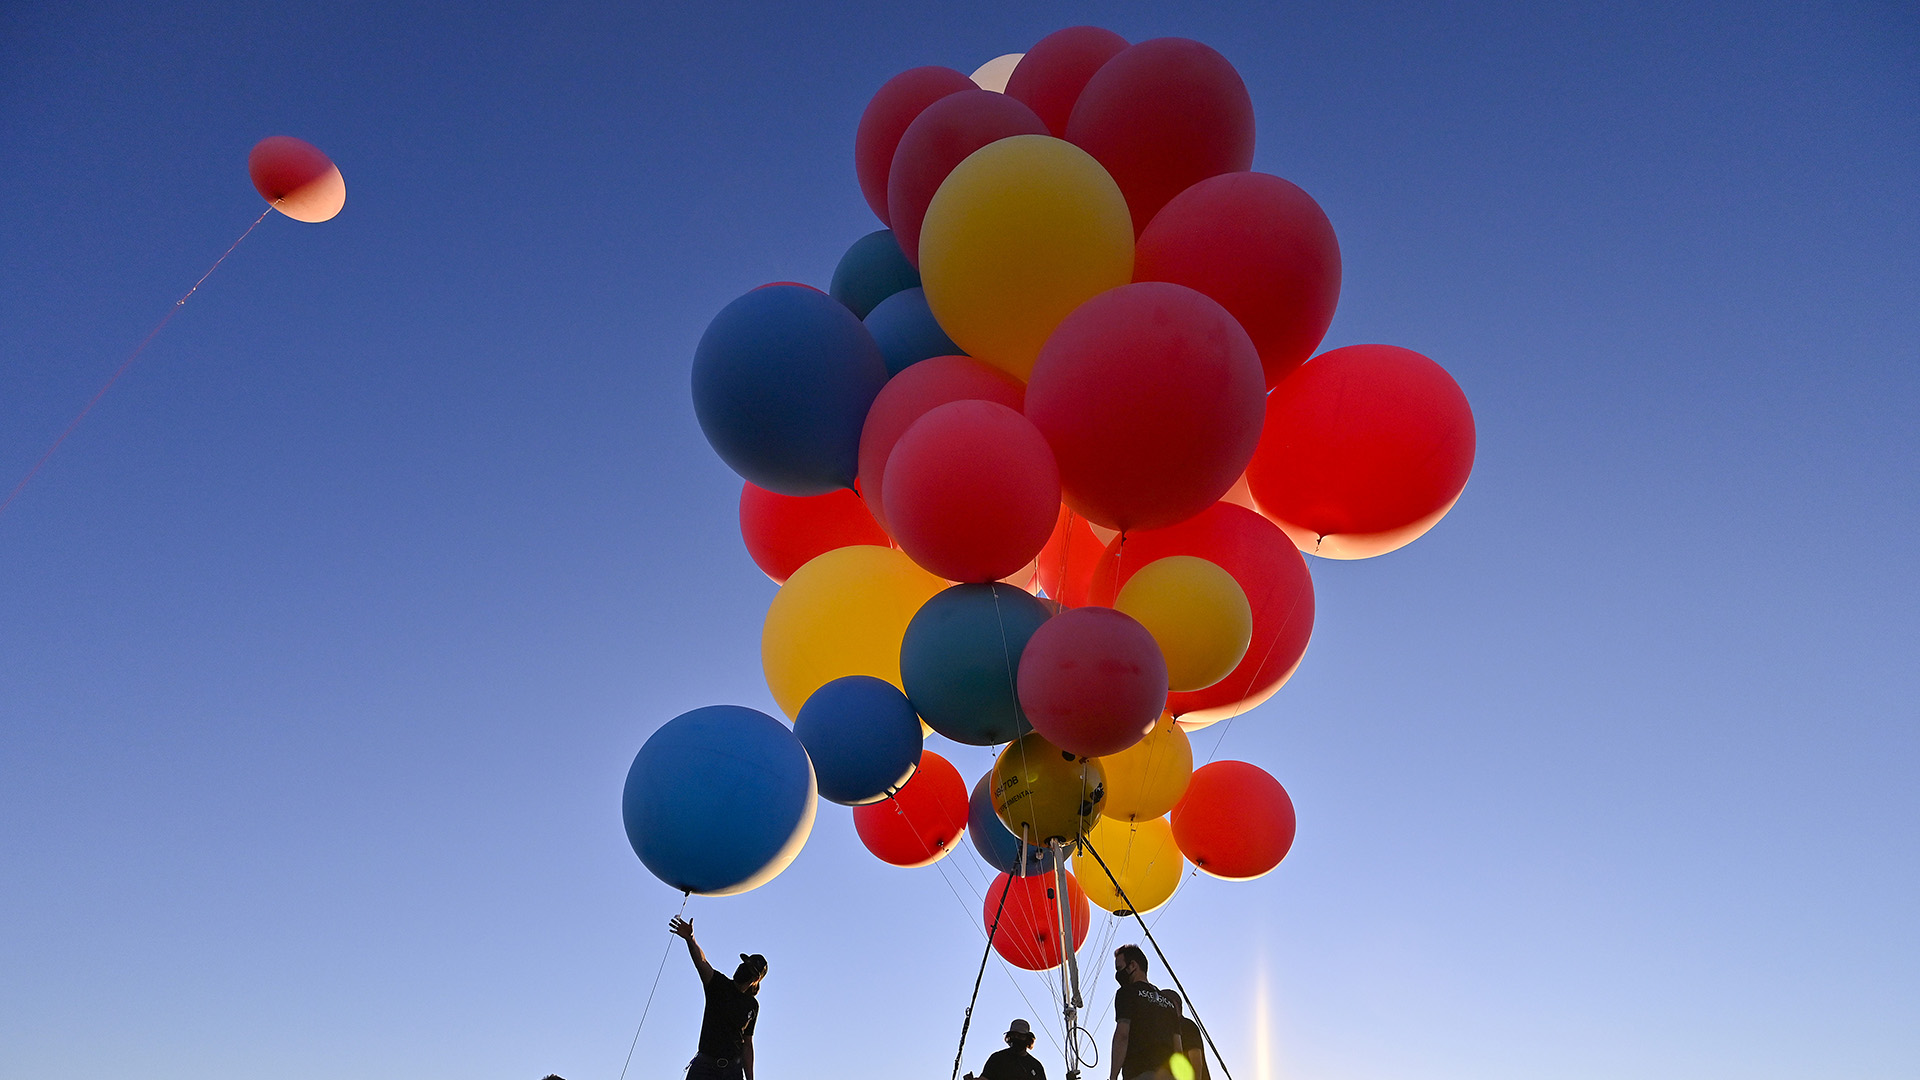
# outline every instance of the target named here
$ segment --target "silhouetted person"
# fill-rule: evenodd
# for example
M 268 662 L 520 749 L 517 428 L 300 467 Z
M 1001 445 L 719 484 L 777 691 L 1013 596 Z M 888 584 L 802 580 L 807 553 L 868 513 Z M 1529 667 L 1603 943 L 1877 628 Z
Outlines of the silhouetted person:
M 685 939 L 690 956 L 703 983 L 705 1006 L 697 1053 L 687 1068 L 687 1080 L 754 1080 L 752 1038 L 758 1014 L 757 990 L 768 969 L 765 957 L 759 954 L 740 954 L 741 962 L 731 979 L 721 975 L 711 967 L 695 940 L 692 921 L 674 917 L 670 923 L 670 932 Z
M 1177 1000 L 1166 995 L 1147 980 L 1148 964 L 1145 954 L 1136 944 L 1126 944 L 1115 950 L 1115 977 L 1120 986 L 1115 999 L 1115 1028 L 1110 1056 L 1112 1079 L 1146 1077 L 1158 1079 L 1169 1075 L 1169 1061 L 1181 1048 L 1178 1025 L 1180 1014 Z
M 1172 1000 L 1183 1011 L 1179 1021 L 1182 1050 L 1194 1068 L 1194 1080 L 1209 1080 L 1210 1072 L 1206 1063 L 1204 1047 L 1204 1037 L 1195 1019 L 1184 1012 L 1184 1004 L 1176 990 L 1162 990 L 1163 994 Z
M 977 1078 L 971 1073 L 967 1074 L 967 1080 L 1044 1080 L 1045 1072 L 1041 1062 L 1029 1053 L 1036 1039 L 1026 1019 L 1014 1019 L 1004 1037 L 1008 1047 L 991 1055 Z

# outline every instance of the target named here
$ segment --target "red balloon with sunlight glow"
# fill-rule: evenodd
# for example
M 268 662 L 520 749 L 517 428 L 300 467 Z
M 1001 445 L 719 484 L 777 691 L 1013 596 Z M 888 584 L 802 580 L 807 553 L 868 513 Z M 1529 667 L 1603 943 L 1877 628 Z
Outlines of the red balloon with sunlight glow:
M 1002 872 L 988 889 L 983 904 L 983 927 L 991 932 L 994 950 L 1010 963 L 1025 970 L 1044 971 L 1062 963 L 1062 930 L 1056 891 L 1056 876 L 1049 873 L 1017 878 Z M 1077 951 L 1085 941 L 1090 925 L 1090 907 L 1086 894 L 1070 871 L 1066 876 L 1069 917 L 1072 923 L 1073 949 Z
M 885 528 L 884 481 L 886 466 L 895 444 L 911 425 L 934 407 L 961 400 L 989 400 L 1019 411 L 1024 407 L 1024 386 L 1018 379 L 995 367 L 965 356 L 934 357 L 911 365 L 887 381 L 867 412 L 859 444 L 858 485 L 870 511 Z
M 1247 762 L 1226 760 L 1213 762 L 1194 771 L 1184 795 L 1170 813 L 1175 842 L 1186 859 L 1211 876 L 1231 880 L 1243 880 L 1260 877 L 1275 868 L 1291 849 L 1296 833 L 1295 807 L 1283 786 L 1267 772 Z
M 1083 516 L 1062 505 L 1059 510 L 1054 530 L 1036 561 L 1036 580 L 1048 597 L 1068 608 L 1086 606 L 1095 571 L 1106 552 L 1106 542 L 1099 538 Z
M 1158 644 L 1140 622 L 1108 607 L 1083 607 L 1068 610 L 1046 621 L 1031 635 L 1020 657 L 1016 686 L 1020 706 L 1035 731 L 1065 752 L 1092 757 L 1118 753 L 1145 738 L 1160 718 L 1168 690 L 1167 668 Z
M 923 750 L 917 770 L 893 796 L 881 802 L 852 807 L 854 825 L 863 844 L 879 859 L 896 866 L 911 868 L 929 865 L 948 855 L 964 831 L 968 817 L 968 791 L 955 766 L 931 750 Z
M 337 166 L 320 150 L 307 142 L 290 136 L 272 136 L 259 141 L 249 154 L 248 165 L 250 177 L 259 194 L 275 208 L 290 218 L 306 222 L 324 222 L 336 216 L 343 207 L 346 194 L 344 180 Z
M 890 528 L 904 551 L 923 568 L 950 581 L 989 582 L 1016 574 L 1038 555 L 1052 531 L 1060 498 L 1059 474 L 1046 440 L 1022 414 L 996 402 L 968 400 L 943 404 L 922 415 L 898 440 L 889 458 L 884 503 Z
M 740 526 L 744 543 L 754 563 L 776 583 L 783 583 L 800 567 L 823 552 L 851 545 L 890 546 L 891 541 L 854 491 L 844 489 L 819 496 L 798 497 L 774 493 L 746 482 L 743 486 L 739 507 Z

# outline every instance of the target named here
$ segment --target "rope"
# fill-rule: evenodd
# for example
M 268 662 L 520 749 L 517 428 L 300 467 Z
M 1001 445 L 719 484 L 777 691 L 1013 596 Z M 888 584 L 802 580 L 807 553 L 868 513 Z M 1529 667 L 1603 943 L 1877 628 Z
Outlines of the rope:
M 640 1034 L 662 975 L 667 960 L 671 954 L 673 946 L 671 938 L 663 955 L 632 1040 L 626 1060 L 621 1071 L 621 1080 L 625 1078 Z M 676 918 L 683 916 L 690 900 L 690 891 L 683 893 L 683 902 Z
M 993 922 L 988 932 L 987 941 L 976 976 L 976 981 L 970 1000 L 963 1017 L 963 1024 L 952 1072 L 952 1077 L 957 1078 L 961 1067 L 965 1043 L 970 1026 L 971 1016 L 978 997 L 988 961 L 993 951 L 993 942 L 1009 894 L 1012 890 L 1012 878 L 1002 891 Z

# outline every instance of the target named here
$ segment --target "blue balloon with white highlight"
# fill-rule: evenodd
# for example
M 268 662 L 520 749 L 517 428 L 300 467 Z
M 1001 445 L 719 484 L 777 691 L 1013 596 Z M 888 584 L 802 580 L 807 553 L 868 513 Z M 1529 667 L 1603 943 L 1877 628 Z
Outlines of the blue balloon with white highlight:
M 1053 868 L 1053 854 L 1049 848 L 1026 844 L 1006 827 L 995 811 L 991 794 L 991 785 L 994 773 L 990 770 L 974 785 L 969 802 L 967 831 L 975 849 L 988 864 L 997 870 L 1018 876 L 1028 876 L 1051 872 Z
M 851 674 L 825 683 L 806 700 L 795 719 L 794 732 L 813 762 L 820 796 L 834 803 L 853 806 L 879 802 L 898 790 L 913 775 L 920 761 L 923 746 L 921 722 L 905 696 L 889 682 L 870 676 Z

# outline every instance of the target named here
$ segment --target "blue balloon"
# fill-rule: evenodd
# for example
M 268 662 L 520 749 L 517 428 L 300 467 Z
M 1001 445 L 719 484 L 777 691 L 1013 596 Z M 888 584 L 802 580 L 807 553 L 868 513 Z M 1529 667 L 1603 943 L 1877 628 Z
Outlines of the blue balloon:
M 883 356 L 864 325 L 830 296 L 799 284 L 757 288 L 729 304 L 713 319 L 695 350 L 692 373 L 693 404 L 701 428 L 716 452 L 741 477 L 764 489 L 791 496 L 818 495 L 853 486 L 857 473 L 859 440 L 868 408 L 888 377 Z
M 1053 868 L 1053 853 L 1048 847 L 1024 844 L 1018 836 L 1009 830 L 995 812 L 990 789 L 994 774 L 991 770 L 975 784 L 970 797 L 967 829 L 974 848 L 989 865 L 1000 871 L 1018 876 L 1028 876 L 1051 872 Z M 1025 848 L 1024 865 L 1021 857 Z
M 820 795 L 832 802 L 851 806 L 880 802 L 900 788 L 917 769 L 923 747 L 921 724 L 907 698 L 892 684 L 872 676 L 854 675 L 838 678 L 821 686 L 805 701 L 796 718 L 793 730 L 813 762 Z
M 883 300 L 902 290 L 919 286 L 921 282 L 919 274 L 902 252 L 892 232 L 883 229 L 864 236 L 850 247 L 836 267 L 829 286 L 831 296 L 840 301 L 858 317 L 863 319 Z
M 907 697 L 928 726 L 953 741 L 973 745 L 992 745 L 1011 741 L 1031 730 L 1015 692 L 1015 677 L 1026 641 L 1053 614 L 1049 604 L 1012 585 L 971 583 L 952 586 L 927 601 L 912 618 L 902 640 L 901 671 Z
M 785 725 L 763 713 L 743 707 L 720 705 L 694 709 L 664 724 L 643 744 L 628 773 L 623 798 L 624 823 L 631 845 L 648 870 L 672 888 L 701 895 L 730 895 L 750 890 L 773 878 L 793 860 L 809 835 L 817 809 L 814 773 L 805 750 Z
M 896 375 L 911 364 L 936 356 L 965 355 L 938 324 L 930 310 L 923 288 L 915 287 L 900 291 L 882 301 L 866 316 L 864 321 L 882 352 L 890 375 Z

